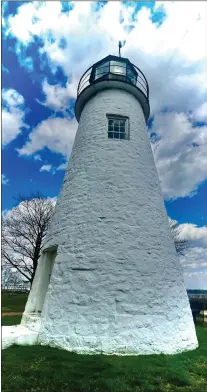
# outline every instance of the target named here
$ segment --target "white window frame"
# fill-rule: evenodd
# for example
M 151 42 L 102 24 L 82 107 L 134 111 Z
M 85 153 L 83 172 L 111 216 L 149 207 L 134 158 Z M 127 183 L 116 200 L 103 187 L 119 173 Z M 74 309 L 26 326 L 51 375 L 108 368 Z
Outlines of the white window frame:
M 129 130 L 129 119 L 128 117 L 115 114 L 108 114 L 106 115 L 107 119 L 107 129 L 108 137 L 109 139 L 118 140 L 128 140 L 130 139 Z M 120 123 L 119 126 L 119 132 L 114 132 L 114 130 L 112 131 L 113 135 L 113 138 L 109 137 L 109 122 L 110 120 L 119 121 L 117 120 L 124 121 L 125 123 L 125 128 L 124 133 L 125 137 L 123 138 L 120 137 L 120 134 L 123 132 L 120 132 Z M 119 138 L 114 138 L 114 133 L 118 133 L 119 134 Z

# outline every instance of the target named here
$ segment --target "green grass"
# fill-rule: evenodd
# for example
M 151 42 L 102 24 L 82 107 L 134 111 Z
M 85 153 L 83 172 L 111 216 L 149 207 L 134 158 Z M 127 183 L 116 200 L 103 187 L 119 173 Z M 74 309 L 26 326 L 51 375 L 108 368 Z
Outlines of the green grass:
M 9 326 L 13 325 L 20 324 L 20 323 L 22 316 L 20 315 L 16 315 L 18 316 L 3 316 L 1 319 L 1 325 L 4 326 Z
M 25 347 L 15 346 L 11 347 L 3 351 L 2 358 L 2 362 L 3 392 L 57 392 L 160 392 L 207 392 L 207 327 L 201 326 L 197 326 L 197 333 L 201 347 L 193 351 L 175 355 L 157 355 L 130 357 L 124 357 L 97 355 L 80 355 L 53 348 L 40 346 Z
M 2 308 L 2 312 L 22 312 L 24 311 L 28 295 L 28 293 L 10 293 L 2 292 L 1 294 Z
M 171 356 L 157 355 L 130 357 L 124 357 L 97 355 L 80 355 L 62 350 L 40 346 L 25 347 L 14 346 L 2 351 L 2 391 L 7 392 L 126 392 L 207 392 L 207 326 L 203 324 L 196 327 L 200 346 L 197 350 Z M 9 295 L 2 292 L 2 312 L 23 312 L 28 294 L 15 294 Z M 22 316 L 3 316 L 1 325 L 12 325 L 20 322 Z

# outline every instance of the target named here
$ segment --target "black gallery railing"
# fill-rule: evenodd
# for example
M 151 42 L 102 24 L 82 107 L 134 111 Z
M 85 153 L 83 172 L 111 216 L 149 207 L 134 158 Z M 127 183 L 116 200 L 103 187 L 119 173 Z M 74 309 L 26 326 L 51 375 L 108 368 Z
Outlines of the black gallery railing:
M 79 82 L 77 92 L 77 98 L 81 93 L 82 91 L 89 86 L 95 84 L 104 80 L 119 80 L 129 84 L 133 85 L 141 90 L 149 100 L 149 90 L 147 81 L 144 75 L 140 69 L 134 65 L 130 63 L 130 66 L 126 63 L 121 64 L 116 62 L 115 66 L 111 60 L 107 65 L 103 64 L 96 67 L 92 66 L 84 73 Z

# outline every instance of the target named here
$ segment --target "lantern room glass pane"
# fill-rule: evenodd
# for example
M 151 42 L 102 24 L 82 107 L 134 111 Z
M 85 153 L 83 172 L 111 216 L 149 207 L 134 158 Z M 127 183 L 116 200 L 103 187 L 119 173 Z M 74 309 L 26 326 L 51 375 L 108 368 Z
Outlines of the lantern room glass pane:
M 120 74 L 125 76 L 126 74 L 126 63 L 122 62 L 114 61 L 110 61 L 110 71 L 111 73 Z
M 133 73 L 132 69 L 128 68 L 127 69 L 127 79 L 134 84 L 136 84 L 136 77 L 135 73 Z
M 96 68 L 95 73 L 95 80 L 102 77 L 103 76 L 109 73 L 109 62 L 104 62 L 106 63 L 103 63 L 99 66 Z

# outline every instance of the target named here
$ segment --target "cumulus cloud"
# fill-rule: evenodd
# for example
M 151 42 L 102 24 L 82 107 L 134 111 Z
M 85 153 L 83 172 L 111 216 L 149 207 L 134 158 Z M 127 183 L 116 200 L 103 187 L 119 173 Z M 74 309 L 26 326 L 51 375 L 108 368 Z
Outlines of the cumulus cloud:
M 206 248 L 206 261 L 207 259 L 207 226 L 203 226 L 199 227 L 199 226 L 195 224 L 189 223 L 178 224 L 178 221 L 174 220 L 169 217 L 169 222 L 171 227 L 171 223 L 174 223 L 178 225 L 177 235 L 181 240 L 185 240 L 189 243 L 189 248 L 197 248 L 201 247 L 202 248 Z
M 192 115 L 192 118 L 196 120 L 196 121 L 203 122 L 207 122 L 207 102 L 206 102 L 203 104 L 194 111 Z
M 45 171 L 50 172 L 52 169 L 52 165 L 50 164 L 46 164 L 44 165 L 40 168 L 40 172 Z
M 178 227 L 179 234 L 180 239 L 188 241 L 188 246 L 186 250 L 185 255 L 180 257 L 180 261 L 183 269 L 186 288 L 196 289 L 203 289 L 207 288 L 207 279 L 206 281 L 207 273 L 207 226 L 200 227 L 194 224 L 189 223 L 179 224 Z M 171 220 L 171 218 L 168 219 Z
M 6 73 L 9 73 L 9 71 L 7 67 L 5 67 L 2 63 L 2 71 Z
M 202 105 L 205 92 L 206 69 L 205 64 L 207 39 L 205 34 L 207 18 L 207 8 L 204 2 L 188 2 L 188 12 L 186 16 L 186 2 L 156 2 L 154 12 L 162 10 L 165 15 L 164 21 L 161 25 L 152 21 L 152 11 L 144 6 L 135 14 L 135 3 L 128 6 L 122 3 L 109 2 L 95 12 L 93 3 L 87 1 L 83 3 L 73 3 L 70 11 L 62 13 L 61 3 L 29 3 L 19 7 L 18 14 L 9 18 L 7 34 L 14 36 L 25 46 L 32 42 L 37 37 L 41 38 L 43 44 L 39 50 L 40 54 L 46 54 L 53 70 L 61 66 L 69 80 L 67 90 L 72 86 L 76 86 L 81 75 L 90 65 L 109 54 L 118 54 L 118 48 L 117 44 L 120 39 L 126 41 L 122 55 L 127 57 L 142 69 L 148 78 L 151 93 L 150 97 L 152 114 L 164 105 L 168 104 L 175 109 L 181 105 L 184 108 L 194 106 L 196 99 Z M 71 95 L 75 96 L 76 88 L 72 88 Z M 120 15 L 123 19 L 120 24 Z
M 156 137 L 152 146 L 157 169 L 161 181 L 163 194 L 166 199 L 173 199 L 179 197 L 184 197 L 196 191 L 199 184 L 207 178 L 207 126 L 199 127 L 193 125 L 186 114 L 182 113 L 171 112 L 171 113 L 156 114 L 153 121 L 152 130 L 156 135 Z
M 70 84 L 70 87 L 68 82 L 66 87 L 61 87 L 60 85 L 56 84 L 57 85 L 52 85 L 48 84 L 47 80 L 44 80 L 42 87 L 43 92 L 45 95 L 45 101 L 43 102 L 37 101 L 41 104 L 48 107 L 56 112 L 63 112 L 66 116 L 69 111 L 72 117 L 72 112 L 70 109 L 70 97 L 75 98 L 77 94 L 76 89 L 77 85 L 73 85 L 73 92 Z
M 50 164 L 47 164 L 43 165 L 40 169 L 40 171 L 45 171 L 50 172 L 54 175 L 57 171 L 64 170 L 67 168 L 67 164 L 66 162 L 59 165 L 60 166 L 55 167 Z
M 202 289 L 207 289 L 207 248 L 197 247 L 193 247 L 188 249 L 188 251 L 185 256 L 181 259 L 181 264 L 184 271 L 184 279 L 186 287 L 188 288 L 195 289 L 193 288 Z
M 40 155 L 39 154 L 35 154 L 37 155 L 34 155 L 34 160 L 41 161 L 42 161 L 42 159 Z
M 29 135 L 29 139 L 26 143 L 22 148 L 18 149 L 19 155 L 31 155 L 38 151 L 42 150 L 46 147 L 52 151 L 63 155 L 68 157 L 71 151 L 77 127 L 77 123 L 75 119 L 69 120 L 65 118 L 50 118 L 40 123 Z
M 55 208 L 55 206 L 57 201 L 57 197 L 49 197 L 46 199 L 49 199 L 52 203 Z
M 5 174 L 2 174 L 2 183 L 3 185 L 7 185 L 9 181 L 9 180 Z
M 26 3 L 20 6 L 16 15 L 9 16 L 5 33 L 17 38 L 17 45 L 19 53 L 36 39 L 40 38 L 39 56 L 46 55 L 52 71 L 56 71 L 57 67 L 61 67 L 68 79 L 66 86 L 52 85 L 45 79 L 41 85 L 46 98 L 43 104 L 56 111 L 67 112 L 69 100 L 75 98 L 79 79 L 89 66 L 109 54 L 118 54 L 118 40 L 126 41 L 121 55 L 128 58 L 144 72 L 149 82 L 151 114 L 154 118 L 152 130 L 159 141 L 152 146 L 158 171 L 162 184 L 163 194 L 166 199 L 172 199 L 189 195 L 196 191 L 200 183 L 207 178 L 206 163 L 206 127 L 195 126 L 196 121 L 207 121 L 206 116 L 207 79 L 206 58 L 207 37 L 206 33 L 207 17 L 207 4 L 201 1 L 191 2 L 156 2 L 153 11 L 145 6 L 135 13 L 136 3 L 109 2 L 95 11 L 97 4 L 86 2 L 72 2 L 67 12 L 62 13 L 62 4 L 57 2 L 41 2 Z M 69 155 L 74 137 L 74 123 L 57 119 L 61 132 L 56 131 L 55 119 L 49 119 L 42 122 L 30 135 L 30 140 L 18 151 L 28 155 L 40 150 L 46 146 L 55 152 L 61 152 L 65 157 Z M 153 23 L 153 17 L 161 11 L 164 17 L 162 23 Z M 67 122 L 67 132 L 62 128 Z
M 59 170 L 65 170 L 67 167 L 68 163 L 66 162 L 61 164 L 56 168 L 57 172 Z
M 23 120 L 25 114 L 24 109 L 24 100 L 23 96 L 13 89 L 2 89 L 2 102 L 3 106 L 2 113 L 2 143 L 4 147 L 8 144 L 20 134 L 23 127 L 27 127 Z
M 201 247 L 206 248 L 206 263 L 207 261 L 207 226 L 198 227 L 197 225 L 189 223 L 184 223 L 186 224 L 181 224 L 179 225 L 180 231 L 180 238 L 182 239 L 186 239 L 186 240 L 191 242 L 191 244 L 195 247 Z
M 205 271 L 199 272 L 184 272 L 184 279 L 185 285 L 187 289 L 200 289 L 202 290 L 207 289 L 207 274 L 206 269 Z

